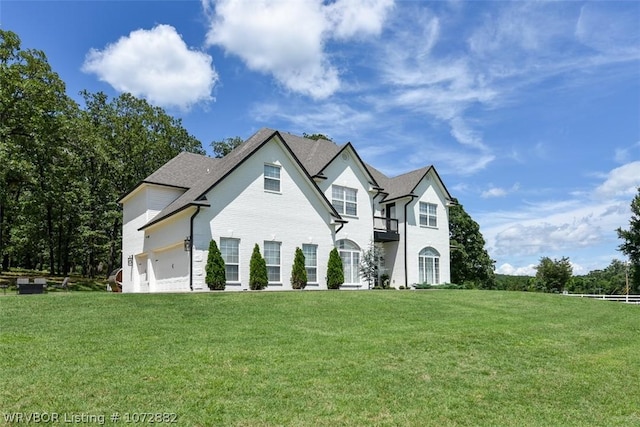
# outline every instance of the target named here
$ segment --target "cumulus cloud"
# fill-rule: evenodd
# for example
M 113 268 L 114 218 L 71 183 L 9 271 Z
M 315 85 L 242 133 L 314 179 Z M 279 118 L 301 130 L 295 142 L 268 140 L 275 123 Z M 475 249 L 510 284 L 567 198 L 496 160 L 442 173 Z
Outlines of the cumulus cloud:
M 92 48 L 87 54 L 82 68 L 83 72 L 96 74 L 99 79 L 108 83 L 120 92 L 129 92 L 136 96 L 145 98 L 154 104 L 165 107 L 175 107 L 186 109 L 197 103 L 211 101 L 211 93 L 218 78 L 209 55 L 189 48 L 174 28 L 168 25 L 159 25 L 149 30 L 139 29 L 100 50 Z
M 635 194 L 640 184 L 640 161 L 635 161 L 624 165 L 614 169 L 608 173 L 605 181 L 595 189 L 596 195 L 603 197 L 612 197 L 630 195 Z
M 252 70 L 270 74 L 287 89 L 318 99 L 326 98 L 340 89 L 339 69 L 334 65 L 325 50 L 325 44 L 332 40 L 345 41 L 350 39 L 379 35 L 387 13 L 393 4 L 391 0 L 362 0 L 354 1 L 340 0 L 325 5 L 321 0 L 308 1 L 288 0 L 221 0 L 215 3 L 211 0 L 202 0 L 203 6 L 210 19 L 210 26 L 206 39 L 206 44 L 220 46 L 228 53 L 238 56 Z
M 537 272 L 535 264 L 530 264 L 526 266 L 520 267 L 515 267 L 508 263 L 505 263 L 496 268 L 496 274 L 514 275 L 519 276 L 535 276 L 536 272 Z

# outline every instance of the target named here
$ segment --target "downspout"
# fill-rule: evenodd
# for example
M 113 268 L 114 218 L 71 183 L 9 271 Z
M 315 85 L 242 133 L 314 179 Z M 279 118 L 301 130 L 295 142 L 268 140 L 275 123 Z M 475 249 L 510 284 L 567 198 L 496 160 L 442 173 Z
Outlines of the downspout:
M 404 206 L 404 275 L 405 289 L 408 289 L 408 272 L 407 241 L 407 208 L 410 203 L 418 196 L 414 195 L 410 195 L 410 199 Z
M 194 219 L 199 212 L 200 212 L 201 206 L 197 206 L 196 212 L 191 216 L 190 221 L 190 235 L 189 233 L 191 247 L 189 251 L 189 286 L 191 291 L 193 291 L 193 252 L 194 242 L 193 238 L 194 232 L 193 234 L 194 226 Z

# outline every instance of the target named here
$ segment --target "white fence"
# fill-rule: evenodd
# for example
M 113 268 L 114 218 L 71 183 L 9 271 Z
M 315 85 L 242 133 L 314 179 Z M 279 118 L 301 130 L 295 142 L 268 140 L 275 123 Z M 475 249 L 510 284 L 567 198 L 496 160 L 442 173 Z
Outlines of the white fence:
M 640 295 L 613 295 L 591 294 L 572 294 L 566 293 L 563 295 L 574 297 L 579 297 L 597 299 L 634 304 L 640 304 Z

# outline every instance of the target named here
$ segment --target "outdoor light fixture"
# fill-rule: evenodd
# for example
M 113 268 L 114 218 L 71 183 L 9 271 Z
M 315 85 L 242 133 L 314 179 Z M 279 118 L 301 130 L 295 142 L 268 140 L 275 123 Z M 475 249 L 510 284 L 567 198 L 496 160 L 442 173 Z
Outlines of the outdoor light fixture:
M 127 258 L 127 262 L 128 266 L 133 266 L 133 255 L 131 255 Z
M 191 240 L 190 236 L 187 236 L 184 241 L 184 250 L 188 252 L 191 248 Z

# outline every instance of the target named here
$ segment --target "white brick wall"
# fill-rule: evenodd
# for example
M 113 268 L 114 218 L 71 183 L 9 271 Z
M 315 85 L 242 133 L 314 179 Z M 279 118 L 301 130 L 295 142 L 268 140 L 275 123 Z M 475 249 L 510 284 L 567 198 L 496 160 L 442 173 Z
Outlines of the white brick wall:
M 318 244 L 318 274 L 319 284 L 314 288 L 326 288 L 325 278 L 329 252 L 333 246 L 333 229 L 329 210 L 302 172 L 280 145 L 274 141 L 270 141 L 261 148 L 259 152 L 248 159 L 222 182 L 206 195 L 211 207 L 202 208 L 201 212 L 196 216 L 194 224 L 194 287 L 206 287 L 204 273 L 210 239 L 215 239 L 219 247 L 221 237 L 240 239 L 240 284 L 226 286 L 230 290 L 248 289 L 250 256 L 257 242 L 264 257 L 264 241 L 281 241 L 281 284 L 271 285 L 267 289 L 291 289 L 290 278 L 295 249 L 303 244 Z M 265 163 L 281 166 L 281 190 L 278 194 L 264 190 L 263 172 Z

